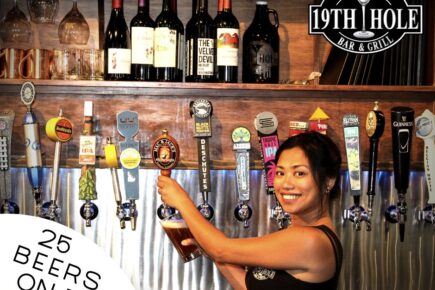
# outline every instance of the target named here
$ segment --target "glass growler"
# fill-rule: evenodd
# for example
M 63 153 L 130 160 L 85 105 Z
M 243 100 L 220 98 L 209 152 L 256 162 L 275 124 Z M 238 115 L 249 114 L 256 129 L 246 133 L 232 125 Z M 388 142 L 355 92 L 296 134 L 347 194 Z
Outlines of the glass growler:
M 256 1 L 256 11 L 253 21 L 246 31 L 243 37 L 243 73 L 242 78 L 244 83 L 278 83 L 279 79 L 279 39 L 278 30 L 279 24 L 278 15 L 275 10 L 268 8 L 267 1 Z M 271 23 L 269 19 L 269 14 L 274 15 L 274 24 Z

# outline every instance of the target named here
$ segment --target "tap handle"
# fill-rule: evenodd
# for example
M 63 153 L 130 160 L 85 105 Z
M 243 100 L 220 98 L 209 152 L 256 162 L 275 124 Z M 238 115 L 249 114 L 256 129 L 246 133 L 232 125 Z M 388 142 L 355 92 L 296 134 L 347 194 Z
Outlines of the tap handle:
M 435 202 L 435 178 L 434 174 L 435 170 L 435 115 L 426 109 L 421 116 L 417 117 L 415 121 L 416 125 L 416 136 L 424 140 L 424 162 L 425 174 L 428 190 L 429 198 L 428 203 L 433 205 Z
M 391 109 L 392 144 L 393 158 L 394 176 L 395 186 L 399 194 L 405 194 L 409 185 L 410 161 L 412 138 L 412 132 L 414 125 L 414 110 L 407 107 L 395 107 Z

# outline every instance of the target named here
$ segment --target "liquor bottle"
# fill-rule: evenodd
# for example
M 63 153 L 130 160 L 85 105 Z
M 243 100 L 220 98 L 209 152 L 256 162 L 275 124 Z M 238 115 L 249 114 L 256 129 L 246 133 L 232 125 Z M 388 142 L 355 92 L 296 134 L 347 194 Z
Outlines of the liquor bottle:
M 240 34 L 239 27 L 239 22 L 232 12 L 231 0 L 219 0 L 219 5 L 222 3 L 222 10 L 219 14 L 219 7 L 218 8 L 218 13 L 214 21 L 217 29 L 217 56 L 216 60 L 217 66 L 217 80 L 220 82 L 237 83 L 238 79 L 238 60 L 239 38 Z
M 131 47 L 129 30 L 124 17 L 123 8 L 123 0 L 112 0 L 112 9 L 110 19 L 105 33 L 104 54 L 105 65 L 104 68 L 104 80 L 129 80 L 131 68 Z
M 278 19 L 278 15 L 275 10 L 268 8 L 267 1 L 256 1 L 256 11 L 253 21 L 244 34 L 243 39 L 243 73 L 242 78 L 244 83 L 278 83 L 279 79 L 279 41 L 278 28 L 279 24 Z M 273 14 L 274 18 L 274 26 L 270 21 L 269 14 Z
M 176 1 L 172 0 L 163 0 L 162 6 L 162 10 L 156 20 L 156 25 L 154 37 L 154 64 L 156 72 L 156 81 L 168 81 L 181 82 L 183 75 L 182 63 L 183 55 L 182 48 L 184 45 L 184 27 L 177 15 L 176 8 Z
M 155 79 L 154 58 L 154 30 L 155 24 L 149 14 L 149 0 L 138 0 L 138 12 L 135 17 L 131 21 L 130 25 L 131 35 L 132 54 L 131 67 L 131 80 L 144 81 L 152 81 Z
M 186 82 L 212 82 L 216 80 L 215 73 L 215 49 L 216 31 L 214 22 L 208 11 L 208 0 L 196 0 L 196 13 L 192 17 L 190 25 L 186 27 L 186 47 L 189 51 L 187 55 L 189 59 L 186 59 Z

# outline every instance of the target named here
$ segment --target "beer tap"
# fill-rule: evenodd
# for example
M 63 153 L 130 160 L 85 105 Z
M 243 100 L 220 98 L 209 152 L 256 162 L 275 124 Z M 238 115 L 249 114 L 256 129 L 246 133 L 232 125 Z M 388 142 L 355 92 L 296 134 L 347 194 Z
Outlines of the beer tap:
M 21 100 L 27 108 L 27 110 L 24 116 L 23 121 L 24 132 L 26 152 L 27 172 L 28 178 L 32 188 L 32 193 L 35 200 L 36 215 L 41 216 L 41 209 L 42 185 L 43 179 L 41 149 L 39 130 L 39 123 L 32 109 L 32 105 L 35 99 L 35 88 L 32 82 L 24 82 L 20 92 Z
M 266 193 L 273 196 L 275 201 L 275 205 L 271 210 L 271 218 L 276 221 L 280 229 L 288 227 L 291 223 L 290 215 L 284 211 L 277 198 L 276 198 L 273 184 L 276 166 L 275 161 L 275 155 L 279 145 L 279 141 L 277 133 L 278 123 L 277 117 L 272 112 L 262 112 L 257 115 L 254 121 L 255 130 L 257 130 L 259 143 L 260 145 L 261 157 L 263 161 L 264 174 L 266 190 Z
M 160 136 L 154 141 L 151 154 L 153 162 L 160 170 L 160 174 L 164 176 L 171 177 L 171 170 L 176 167 L 179 159 L 180 153 L 179 147 L 176 141 L 173 137 L 169 135 L 168 131 L 164 129 L 161 136 Z M 163 203 L 157 210 L 157 215 L 161 220 L 165 220 L 169 218 L 175 214 L 176 210 L 170 207 Z
M 118 166 L 118 162 L 115 144 L 114 145 L 111 137 L 108 137 L 106 143 L 104 150 L 105 152 L 106 165 L 110 168 L 111 176 L 115 199 L 117 205 L 116 212 L 117 217 L 120 219 L 120 225 L 121 229 L 125 229 L 125 213 L 122 207 L 123 204 L 119 182 L 118 171 L 117 172 Z
M 248 129 L 244 127 L 237 127 L 232 131 L 233 150 L 235 151 L 236 159 L 236 187 L 238 194 L 239 199 L 239 203 L 235 209 L 234 214 L 237 220 L 243 222 L 245 228 L 248 228 L 249 226 L 248 222 L 252 215 L 252 209 L 248 203 L 250 198 L 250 194 L 249 161 L 250 161 L 249 154 L 249 150 L 251 149 L 250 138 L 251 140 L 251 135 Z
M 15 117 L 15 113 L 12 111 L 5 112 L 0 112 L 0 200 L 1 204 L 0 211 L 1 213 L 14 214 L 19 214 L 19 209 L 18 205 L 10 200 L 12 195 L 11 174 L 10 170 L 11 160 L 11 140 L 13 128 L 13 124 Z
M 435 231 L 435 179 L 433 175 L 435 168 L 435 115 L 426 109 L 423 114 L 415 119 L 416 127 L 416 136 L 424 140 L 424 160 L 425 176 L 429 194 L 428 205 L 423 209 L 418 209 L 418 220 L 421 221 L 423 220 L 433 225 Z
M 197 138 L 198 152 L 198 159 L 199 169 L 198 174 L 200 191 L 202 195 L 203 203 L 198 206 L 198 209 L 206 219 L 211 220 L 214 215 L 214 209 L 208 202 L 208 193 L 211 192 L 210 179 L 210 166 L 209 143 L 209 139 L 212 133 L 211 118 L 213 109 L 210 101 L 203 99 L 198 99 L 190 103 L 190 115 L 194 117 L 195 129 L 195 138 Z
M 368 114 L 366 120 L 366 132 L 369 138 L 370 145 L 369 156 L 368 188 L 367 194 L 368 196 L 368 209 L 369 219 L 372 215 L 372 212 L 375 193 L 377 162 L 378 146 L 380 137 L 381 137 L 384 131 L 385 123 L 385 118 L 383 112 L 379 111 L 378 102 L 376 101 L 373 109 Z
M 361 229 L 361 224 L 364 220 L 366 223 L 366 230 L 370 232 L 371 228 L 370 221 L 366 211 L 360 204 L 361 188 L 361 177 L 359 135 L 359 120 L 357 114 L 346 114 L 343 118 L 344 139 L 348 166 L 348 171 L 350 187 L 350 192 L 353 197 L 354 203 L 349 209 L 345 209 L 343 214 L 344 220 L 349 220 L 354 223 L 355 230 L 358 231 Z
M 46 134 L 49 138 L 51 140 L 55 142 L 55 149 L 53 165 L 53 170 L 51 182 L 50 195 L 50 201 L 43 204 L 42 207 L 42 217 L 49 219 L 53 221 L 59 221 L 60 217 L 60 213 L 61 209 L 58 207 L 57 202 L 59 183 L 59 171 L 61 151 L 62 147 L 62 143 L 68 142 L 72 136 L 73 130 L 71 122 L 67 119 L 63 117 L 63 113 L 60 109 L 58 117 L 52 118 L 47 122 L 46 127 Z
M 392 139 L 394 178 L 395 187 L 398 194 L 398 200 L 397 205 L 390 205 L 387 209 L 385 213 L 386 220 L 391 223 L 399 223 L 400 241 L 404 242 L 404 237 L 407 208 L 405 196 L 409 185 L 410 163 L 411 148 L 412 142 L 412 132 L 414 125 L 414 110 L 408 107 L 395 107 L 391 109 Z
M 86 101 L 84 104 L 84 123 L 82 135 L 80 137 L 79 165 L 82 165 L 81 170 L 81 176 L 79 180 L 79 200 L 84 200 L 85 202 L 80 209 L 80 215 L 85 221 L 87 227 L 91 227 L 91 221 L 97 217 L 98 213 L 98 207 L 91 200 L 97 200 L 95 167 L 96 157 L 96 137 L 94 133 L 93 120 L 93 105 L 92 101 Z
M 125 141 L 120 142 L 120 150 L 121 148 L 120 161 L 123 169 L 125 193 L 126 193 L 126 198 L 130 201 L 121 205 L 125 215 L 124 219 L 131 222 L 132 231 L 136 229 L 137 216 L 138 214 L 135 201 L 139 198 L 139 167 L 141 159 L 139 151 L 139 142 L 132 138 L 139 132 L 139 126 L 138 113 L 131 111 L 124 111 L 117 114 L 117 129 L 120 135 L 124 136 Z

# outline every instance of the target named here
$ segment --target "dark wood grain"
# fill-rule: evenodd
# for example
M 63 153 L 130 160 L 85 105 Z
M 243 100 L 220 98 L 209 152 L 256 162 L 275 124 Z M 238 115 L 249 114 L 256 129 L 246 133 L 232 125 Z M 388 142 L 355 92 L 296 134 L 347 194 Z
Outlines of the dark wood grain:
M 213 103 L 212 134 L 210 142 L 210 154 L 216 168 L 225 168 L 234 166 L 234 157 L 230 136 L 233 129 L 238 126 L 245 126 L 252 132 L 252 157 L 254 164 L 260 159 L 257 136 L 253 123 L 257 114 L 264 111 L 270 111 L 277 115 L 279 123 L 279 137 L 281 142 L 287 138 L 288 124 L 290 120 L 307 121 L 317 107 L 321 107 L 330 117 L 328 133 L 340 146 L 344 152 L 343 135 L 341 121 L 344 114 L 352 112 L 358 115 L 361 123 L 361 140 L 362 162 L 368 162 L 368 139 L 363 125 L 367 114 L 372 108 L 375 100 L 380 101 L 380 108 L 386 116 L 386 125 L 379 149 L 379 163 L 391 164 L 391 142 L 390 111 L 393 106 L 408 106 L 413 108 L 417 117 L 426 109 L 435 110 L 435 87 L 372 87 L 336 86 L 249 85 L 243 84 L 222 85 L 216 84 L 184 84 L 162 83 L 66 81 L 34 81 L 38 95 L 33 107 L 40 123 L 42 145 L 45 160 L 51 160 L 54 149 L 54 143 L 48 140 L 43 130 L 46 122 L 57 115 L 60 108 L 64 114 L 74 125 L 73 139 L 63 146 L 63 157 L 66 165 L 75 167 L 74 162 L 78 155 L 78 143 L 83 121 L 83 105 L 85 100 L 93 100 L 97 134 L 102 141 L 109 136 L 117 136 L 118 140 L 122 139 L 116 131 L 116 113 L 125 110 L 131 110 L 139 112 L 140 131 L 136 138 L 141 141 L 141 153 L 146 160 L 150 158 L 149 146 L 158 137 L 162 129 L 168 129 L 181 146 L 181 166 L 188 167 L 196 161 L 196 142 L 193 135 L 193 121 L 189 113 L 189 102 L 197 98 L 206 98 Z M 26 109 L 19 99 L 19 89 L 22 81 L 14 80 L 0 80 L 0 110 L 14 110 L 17 116 L 14 126 L 13 154 L 18 161 L 24 154 L 23 128 L 20 121 Z M 414 136 L 412 158 L 416 165 L 423 159 L 422 141 Z M 100 144 L 97 154 L 101 156 L 103 152 Z

